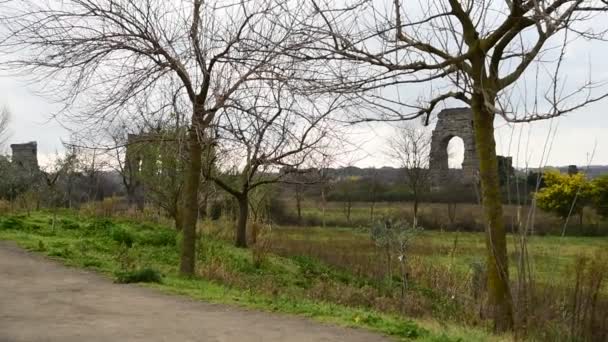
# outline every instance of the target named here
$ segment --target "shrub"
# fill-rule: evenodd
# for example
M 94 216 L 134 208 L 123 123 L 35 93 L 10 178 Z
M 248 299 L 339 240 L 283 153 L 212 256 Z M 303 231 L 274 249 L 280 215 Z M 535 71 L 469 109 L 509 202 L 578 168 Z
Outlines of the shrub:
M 73 252 L 71 248 L 67 246 L 64 247 L 52 248 L 49 251 L 48 255 L 54 257 L 56 257 L 68 259 L 73 256 Z
M 252 248 L 251 248 L 254 267 L 259 268 L 266 262 L 271 251 L 272 242 L 271 235 L 271 226 L 262 226 L 258 223 L 254 223 L 251 225 L 252 237 Z
M 102 265 L 101 261 L 95 259 L 89 258 L 86 259 L 82 261 L 82 266 L 88 268 L 97 268 L 102 266 Z
M 592 181 L 593 189 L 593 205 L 598 214 L 604 218 L 608 218 L 608 175 L 604 175 L 597 178 Z
M 114 227 L 115 227 L 115 223 L 108 219 L 99 219 L 95 221 L 94 220 L 93 226 L 98 229 L 104 230 L 108 230 Z
M 26 226 L 22 220 L 20 218 L 16 217 L 9 217 L 2 220 L 0 220 L 0 228 L 3 229 L 14 229 L 21 230 L 26 228 Z
M 582 220 L 583 209 L 586 202 L 590 199 L 592 192 L 592 188 L 591 183 L 587 180 L 585 175 L 581 173 L 570 175 L 557 172 L 548 172 L 544 174 L 545 181 L 547 186 L 535 194 L 539 208 L 549 212 L 553 212 L 565 220 L 570 214 L 578 214 Z
M 140 235 L 139 242 L 144 245 L 155 246 L 172 246 L 176 245 L 177 239 L 177 234 L 175 231 L 167 229 L 159 229 L 151 231 L 143 232 Z
M 120 271 L 115 273 L 116 279 L 116 283 L 126 284 L 131 283 L 162 283 L 162 276 L 159 271 L 151 268 L 144 268 L 140 269 L 131 271 Z
M 129 231 L 125 229 L 118 227 L 116 227 L 112 229 L 111 234 L 111 238 L 115 241 L 122 245 L 123 244 L 128 247 L 132 247 L 134 240 L 135 240 L 133 234 Z
M 76 230 L 80 228 L 80 225 L 77 223 L 71 220 L 67 219 L 62 219 L 60 222 L 62 228 L 65 229 L 72 230 Z

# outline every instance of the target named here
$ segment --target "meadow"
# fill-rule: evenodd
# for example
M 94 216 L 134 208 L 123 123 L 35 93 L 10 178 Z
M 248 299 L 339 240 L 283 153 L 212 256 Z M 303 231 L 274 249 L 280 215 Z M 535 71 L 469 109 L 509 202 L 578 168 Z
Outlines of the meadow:
M 367 306 L 331 300 L 319 292 L 321 288 L 350 289 L 363 293 L 375 287 L 372 280 L 331 266 L 321 261 L 304 256 L 283 257 L 255 249 L 247 250 L 236 248 L 221 237 L 226 231 L 220 227 L 203 224 L 198 247 L 198 268 L 196 277 L 184 278 L 178 275 L 180 235 L 173 230 L 160 224 L 122 219 L 94 218 L 66 211 L 57 215 L 57 221 L 53 225 L 53 215 L 47 212 L 34 212 L 29 215 L 0 215 L 0 240 L 10 240 L 25 248 L 61 261 L 70 266 L 90 269 L 106 275 L 118 283 L 139 283 L 171 293 L 217 303 L 224 303 L 262 310 L 301 315 L 324 322 L 367 329 L 391 336 L 398 340 L 437 341 L 473 341 L 502 340 L 501 337 L 492 336 L 480 327 L 466 326 L 424 318 L 412 318 Z
M 380 202 L 376 203 L 362 202 L 354 202 L 350 204 L 350 215 L 347 215 L 349 205 L 345 202 L 327 202 L 324 211 L 320 201 L 306 200 L 302 202 L 301 219 L 298 220 L 294 202 L 286 200 L 284 204 L 284 215 L 287 223 L 310 227 L 319 226 L 332 227 L 347 227 L 351 228 L 368 227 L 374 222 L 388 217 L 411 221 L 413 217 L 413 204 L 409 202 Z M 608 236 L 608 222 L 602 219 L 590 208 L 585 208 L 582 225 L 577 218 L 571 218 L 566 226 L 563 219 L 539 209 L 532 209 L 529 205 L 503 204 L 505 226 L 510 232 L 517 232 L 518 226 L 527 226 L 531 235 L 554 235 L 583 236 Z M 420 203 L 418 215 L 418 221 L 421 226 L 428 230 L 450 231 L 457 232 L 483 232 L 483 226 L 481 205 L 473 203 L 436 203 Z
M 118 282 L 142 282 L 165 291 L 214 302 L 234 304 L 264 310 L 303 315 L 314 319 L 381 332 L 401 340 L 460 341 L 511 340 L 514 336 L 491 336 L 485 308 L 484 281 L 484 237 L 482 233 L 432 230 L 425 230 L 416 235 L 408 249 L 406 267 L 402 269 L 408 280 L 406 289 L 399 270 L 401 263 L 394 257 L 388 263 L 383 249 L 374 244 L 367 227 L 318 227 L 263 225 L 255 229 L 256 235 L 249 251 L 232 247 L 233 223 L 225 220 L 200 222 L 199 232 L 197 277 L 187 279 L 178 276 L 180 234 L 163 223 L 144 218 L 98 217 L 71 211 L 61 211 L 55 223 L 49 212 L 34 212 L 30 215 L 6 215 L 0 218 L 0 239 L 12 240 L 24 247 L 61 260 L 69 265 L 90 268 L 108 275 Z M 518 235 L 509 235 L 509 248 L 517 318 L 527 326 L 518 338 L 527 340 L 588 341 L 607 339 L 608 290 L 604 276 L 608 270 L 608 238 L 598 237 L 528 236 L 526 259 L 527 271 L 524 281 L 519 279 L 520 253 Z

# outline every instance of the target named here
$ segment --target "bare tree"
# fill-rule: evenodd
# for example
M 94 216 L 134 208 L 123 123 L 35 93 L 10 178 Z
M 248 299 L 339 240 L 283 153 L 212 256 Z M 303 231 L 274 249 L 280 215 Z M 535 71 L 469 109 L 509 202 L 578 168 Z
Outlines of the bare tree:
M 58 208 L 62 205 L 65 198 L 71 194 L 69 191 L 63 191 L 67 189 L 60 189 L 59 186 L 60 180 L 67 177 L 69 173 L 75 166 L 77 156 L 71 149 L 67 149 L 65 155 L 61 158 L 58 154 L 53 162 L 53 163 L 42 169 L 40 173 L 42 179 L 48 193 L 48 204 L 52 211 L 52 223 L 51 225 L 53 232 L 56 226 Z M 66 186 L 72 186 L 68 182 Z
M 0 148 L 1 150 L 6 143 L 9 137 L 9 126 L 11 119 L 11 115 L 10 110 L 6 107 L 2 107 L 4 108 L 0 108 Z
M 594 29 L 590 22 L 596 12 L 607 10 L 605 1 L 583 0 L 517 0 L 513 1 L 439 0 L 420 2 L 353 0 L 339 3 L 319 0 L 312 0 L 302 4 L 308 7 L 308 16 L 294 16 L 316 42 L 315 49 L 303 49 L 292 52 L 311 62 L 311 91 L 333 90 L 350 96 L 361 104 L 359 113 L 354 113 L 355 121 L 404 120 L 424 116 L 427 123 L 435 108 L 447 102 L 461 101 L 471 106 L 477 150 L 480 161 L 480 179 L 487 238 L 489 304 L 496 332 L 513 328 L 513 310 L 509 279 L 505 229 L 503 220 L 494 132 L 495 117 L 499 116 L 510 122 L 526 122 L 559 116 L 606 97 L 596 83 L 586 79 L 576 84 L 562 75 L 566 47 L 575 37 L 602 38 L 605 31 Z M 414 96 L 401 90 L 405 84 L 418 91 Z M 537 94 L 540 101 L 530 100 L 529 92 Z M 507 105 L 516 95 L 518 106 Z M 535 84 L 530 88 L 525 85 L 530 81 Z M 427 92 L 426 96 L 420 96 L 420 90 Z M 532 81 L 529 75 L 528 70 L 533 70 Z
M 198 189 L 202 167 L 201 155 L 209 128 L 217 113 L 232 105 L 237 98 L 241 87 L 252 80 L 279 77 L 283 60 L 282 48 L 292 43 L 290 19 L 279 14 L 284 10 L 279 1 L 236 1 L 96 0 L 68 0 L 59 2 L 28 0 L 24 1 L 6 1 L 1 4 L 6 35 L 0 42 L 3 51 L 10 53 L 8 67 L 26 72 L 39 80 L 51 85 L 46 89 L 56 89 L 55 95 L 67 105 L 61 114 L 72 122 L 90 127 L 102 127 L 116 120 L 116 116 L 135 102 L 145 99 L 150 103 L 155 103 L 159 93 L 170 91 L 186 108 L 189 118 L 188 148 L 189 160 L 184 184 L 183 231 L 184 235 L 179 272 L 186 275 L 193 275 L 195 267 L 195 230 L 198 217 Z
M 431 136 L 428 129 L 415 127 L 410 125 L 405 125 L 397 129 L 396 135 L 389 139 L 387 154 L 392 158 L 398 161 L 400 165 L 404 170 L 405 180 L 409 188 L 413 195 L 413 204 L 414 226 L 417 226 L 418 210 L 421 197 L 429 188 L 429 163 L 431 140 Z
M 220 114 L 216 139 L 225 151 L 219 151 L 217 155 L 232 156 L 233 161 L 223 161 L 223 165 L 231 165 L 229 172 L 207 172 L 206 176 L 237 200 L 239 211 L 236 228 L 235 243 L 236 247 L 247 247 L 247 222 L 249 215 L 249 195 L 257 187 L 288 180 L 288 172 L 278 172 L 278 166 L 285 170 L 295 170 L 306 162 L 310 155 L 321 149 L 331 136 L 328 123 L 331 114 L 341 106 L 340 99 L 336 98 L 327 103 L 315 98 L 305 98 L 296 96 L 281 83 L 273 82 L 259 82 L 248 89 L 248 96 L 244 96 L 242 101 L 236 102 Z

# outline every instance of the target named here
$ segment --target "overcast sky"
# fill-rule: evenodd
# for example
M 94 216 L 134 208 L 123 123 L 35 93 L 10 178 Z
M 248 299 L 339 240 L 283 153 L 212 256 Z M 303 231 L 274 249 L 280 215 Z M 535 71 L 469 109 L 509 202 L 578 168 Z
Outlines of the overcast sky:
M 591 105 L 579 111 L 557 119 L 529 124 L 506 125 L 497 121 L 497 153 L 504 155 L 511 155 L 518 166 L 523 167 L 527 162 L 530 167 L 536 167 L 541 164 L 541 159 L 546 141 L 553 141 L 552 146 L 542 165 L 566 165 L 571 164 L 586 165 L 591 153 L 596 149 L 592 164 L 608 164 L 608 117 L 606 113 L 607 102 Z M 60 107 L 56 104 L 50 103 L 48 99 L 36 95 L 28 84 L 16 77 L 3 75 L 0 79 L 0 104 L 8 106 L 13 116 L 11 126 L 12 134 L 8 143 L 21 143 L 31 141 L 38 141 L 40 162 L 44 162 L 62 150 L 61 140 L 67 140 L 70 133 L 50 117 Z M 361 147 L 361 151 L 348 158 L 342 156 L 341 164 L 353 163 L 358 166 L 376 166 L 395 165 L 384 155 L 387 137 L 394 133 L 394 124 L 384 124 L 370 125 L 366 124 L 353 128 L 350 141 L 357 142 L 352 148 Z M 517 150 L 518 140 L 520 144 L 519 154 Z
M 560 166 L 569 164 L 586 165 L 594 151 L 592 164 L 608 164 L 608 116 L 605 109 L 608 105 L 608 100 L 590 105 L 577 111 L 556 119 L 528 124 L 507 125 L 503 122 L 496 122 L 497 153 L 503 155 L 511 155 L 517 167 L 548 165 Z M 67 140 L 70 133 L 50 117 L 61 107 L 35 94 L 36 85 L 29 85 L 21 78 L 0 73 L 0 106 L 7 106 L 13 114 L 9 143 L 38 142 L 39 160 L 43 163 L 62 151 L 61 139 Z M 608 54 L 608 43 L 593 42 L 578 40 L 568 46 L 566 62 L 563 67 L 563 80 L 570 84 L 574 84 L 592 75 L 595 81 L 608 81 L 608 63 L 604 62 Z M 367 124 L 354 127 L 350 139 L 353 143 L 353 150 L 360 147 L 360 151 L 348 157 L 340 157 L 340 163 L 361 166 L 395 166 L 394 162 L 385 156 L 387 138 L 394 134 L 394 124 Z M 604 18 L 599 18 L 590 24 L 594 27 L 604 27 Z M 419 95 L 409 89 L 414 98 Z

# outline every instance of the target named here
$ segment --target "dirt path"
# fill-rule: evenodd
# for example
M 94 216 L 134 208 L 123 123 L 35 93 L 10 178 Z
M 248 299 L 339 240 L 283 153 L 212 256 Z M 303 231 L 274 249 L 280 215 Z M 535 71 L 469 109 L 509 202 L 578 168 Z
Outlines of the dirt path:
M 300 318 L 250 311 L 227 306 L 210 304 L 162 294 L 155 290 L 129 285 L 118 285 L 96 274 L 81 270 L 67 268 L 57 263 L 19 249 L 12 244 L 0 241 L 0 342 L 28 342 L 47 341 L 51 342 L 94 341 L 169 341 L 174 342 L 193 341 L 213 342 L 218 341 L 262 341 L 266 342 L 291 341 L 334 341 L 365 342 L 388 341 L 381 337 L 368 332 L 325 325 Z

